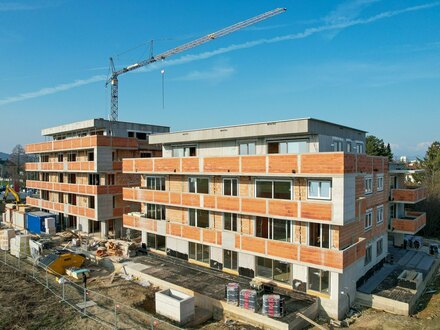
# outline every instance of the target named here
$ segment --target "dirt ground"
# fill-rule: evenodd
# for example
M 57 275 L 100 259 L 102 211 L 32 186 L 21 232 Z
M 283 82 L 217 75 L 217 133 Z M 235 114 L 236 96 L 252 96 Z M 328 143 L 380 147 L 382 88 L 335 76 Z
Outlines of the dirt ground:
M 404 316 L 396 315 L 385 312 L 379 311 L 369 308 L 360 308 L 361 312 L 361 316 L 356 319 L 354 323 L 350 325 L 350 329 L 394 330 L 423 329 L 440 329 L 440 272 L 437 275 L 428 286 L 425 293 L 418 302 L 417 308 L 418 312 L 412 316 Z
M 97 329 L 95 330 L 108 329 L 91 320 L 83 318 L 68 305 L 60 303 L 58 298 L 55 297 L 42 286 L 34 282 L 34 280 L 12 270 L 2 268 L 0 271 L 0 329 L 16 330 L 20 329 L 52 329 L 56 330 L 61 329 L 71 330 L 84 329 Z

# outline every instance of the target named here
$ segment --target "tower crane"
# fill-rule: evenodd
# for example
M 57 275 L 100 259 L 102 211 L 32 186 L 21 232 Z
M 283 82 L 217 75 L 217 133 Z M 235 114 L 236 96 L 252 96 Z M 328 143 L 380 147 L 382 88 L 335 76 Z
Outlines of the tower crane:
M 114 121 L 118 121 L 118 77 L 122 74 L 135 70 L 161 60 L 163 60 L 171 56 L 201 45 L 210 41 L 227 35 L 241 29 L 257 23 L 279 14 L 285 12 L 287 8 L 276 8 L 276 9 L 269 11 L 246 20 L 237 23 L 225 28 L 189 42 L 144 60 L 130 65 L 119 70 L 116 70 L 113 59 L 110 56 L 110 67 L 112 72 L 109 78 L 106 82 L 106 88 L 110 83 L 111 87 L 111 105 L 110 120 Z

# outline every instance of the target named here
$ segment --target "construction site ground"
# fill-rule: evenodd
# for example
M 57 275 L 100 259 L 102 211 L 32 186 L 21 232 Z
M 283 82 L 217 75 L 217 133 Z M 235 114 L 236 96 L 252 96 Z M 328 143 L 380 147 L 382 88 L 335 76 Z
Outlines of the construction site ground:
M 428 286 L 425 292 L 419 300 L 417 304 L 417 313 L 411 316 L 406 316 L 396 315 L 368 308 L 355 307 L 361 311 L 360 317 L 353 318 L 354 323 L 350 324 L 351 329 L 401 330 L 414 329 L 440 329 L 440 273 L 439 271 Z M 325 325 L 326 321 L 322 320 L 318 323 Z

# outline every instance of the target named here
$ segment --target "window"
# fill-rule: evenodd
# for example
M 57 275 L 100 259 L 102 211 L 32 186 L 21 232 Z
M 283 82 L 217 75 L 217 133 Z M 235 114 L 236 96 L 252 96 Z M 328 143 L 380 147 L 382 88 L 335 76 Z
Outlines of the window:
M 366 176 L 364 180 L 365 184 L 365 194 L 371 194 L 373 190 L 373 180 L 371 176 Z
M 225 230 L 234 231 L 236 232 L 237 231 L 238 215 L 234 213 L 224 213 L 223 216 L 223 225 L 224 223 L 223 229 Z
M 40 162 L 49 162 L 49 156 L 47 155 L 40 155 Z
M 280 261 L 261 257 L 257 257 L 257 276 L 281 282 L 287 283 L 291 283 L 291 264 Z
M 330 275 L 329 271 L 326 271 L 310 267 L 309 266 L 308 273 L 308 289 L 311 290 L 327 294 L 330 294 Z
M 151 219 L 160 220 L 166 220 L 166 208 L 164 205 L 150 204 L 146 204 L 147 216 L 147 218 Z
M 192 157 L 196 156 L 196 146 L 186 146 L 182 147 L 173 147 L 172 152 L 172 156 L 175 157 Z
M 383 239 L 381 238 L 376 242 L 376 246 L 377 256 L 378 256 L 382 255 L 383 251 Z
M 146 185 L 147 189 L 165 191 L 165 177 L 147 176 L 146 179 Z
M 322 248 L 329 248 L 330 246 L 330 227 L 328 224 L 310 223 L 309 224 L 309 244 L 310 246 L 314 246 Z
M 382 205 L 380 206 L 378 206 L 376 212 L 376 220 L 377 224 L 382 223 L 384 220 L 384 206 Z
M 93 173 L 94 174 L 89 174 L 88 179 L 88 184 L 90 185 L 94 185 L 99 186 L 100 182 L 99 174 Z
M 62 153 L 58 154 L 57 158 L 58 160 L 58 162 L 63 162 L 64 158 Z
M 238 180 L 234 178 L 226 178 L 224 179 L 223 180 L 223 194 L 229 196 L 238 196 Z
M 362 142 L 356 142 L 356 152 L 359 153 L 363 153 L 364 146 Z
M 135 133 L 132 131 L 131 131 L 126 132 L 128 133 L 128 137 L 131 138 L 133 138 Z
M 143 132 L 136 132 L 136 138 L 140 140 L 147 140 L 147 133 Z
M 204 228 L 209 228 L 209 211 L 196 209 L 189 209 L 189 225 L 192 226 Z
M 239 145 L 239 154 L 242 155 L 255 155 L 256 153 L 256 143 L 254 142 L 240 142 Z
M 223 250 L 223 266 L 224 268 L 236 271 L 238 270 L 238 256 L 237 252 L 228 250 Z
M 49 173 L 45 172 L 44 171 L 41 175 L 41 181 L 48 182 L 49 182 Z
M 291 192 L 291 185 L 292 187 L 291 181 L 276 181 L 260 180 L 256 180 L 256 197 L 264 198 L 285 199 L 292 199 Z
M 209 246 L 201 244 L 190 242 L 189 243 L 189 258 L 200 262 L 209 264 L 210 260 L 210 250 Z
M 366 230 L 371 228 L 372 227 L 372 223 L 373 211 L 372 209 L 368 209 L 367 211 L 366 209 L 365 220 L 365 228 Z
M 292 221 L 288 220 L 275 219 L 262 217 L 256 217 L 256 237 L 259 237 L 274 240 L 289 242 L 291 242 L 291 229 Z
M 58 181 L 59 183 L 63 183 L 64 181 L 64 177 L 63 173 L 59 173 L 58 177 Z
M 70 173 L 67 174 L 68 178 L 68 183 L 73 184 L 77 183 L 76 182 L 76 174 Z
M 88 155 L 88 160 L 89 162 L 94 161 L 94 152 L 89 152 Z
M 115 185 L 115 175 L 113 174 L 108 174 L 107 177 L 107 185 Z
M 116 196 L 112 196 L 112 207 L 115 208 L 116 208 Z
M 209 179 L 207 178 L 190 178 L 188 179 L 189 185 L 189 192 L 192 193 L 199 193 L 208 194 L 209 192 Z
M 76 155 L 77 157 L 76 153 L 69 153 L 67 159 L 68 162 L 76 162 Z
M 372 246 L 370 245 L 366 247 L 365 261 L 365 265 L 368 265 L 372 260 Z
M 303 140 L 298 140 L 294 141 L 286 141 L 268 142 L 267 144 L 268 150 L 268 154 L 290 154 L 303 153 L 308 152 L 308 148 L 307 141 Z
M 116 159 L 116 152 L 113 151 L 112 154 L 112 161 L 115 161 Z
M 343 140 L 337 139 L 334 138 L 333 141 L 333 151 L 337 152 L 339 151 L 343 151 Z
M 152 157 L 152 153 L 150 152 L 142 152 L 141 150 L 140 154 L 140 158 L 150 158 Z
M 378 175 L 377 178 L 377 191 L 383 191 L 384 187 L 384 176 L 382 175 Z
M 330 200 L 331 198 L 331 181 L 327 180 L 308 180 L 308 198 L 311 199 L 325 199 Z
M 165 236 L 159 235 L 152 233 L 147 233 L 147 247 L 153 249 L 163 251 L 167 250 L 166 249 L 166 240 Z
M 76 205 L 76 195 L 74 194 L 68 194 L 68 204 L 72 205 Z
M 352 151 L 352 141 L 347 139 L 346 142 L 346 152 L 351 153 Z
M 95 196 L 89 196 L 88 199 L 88 208 L 94 209 L 95 207 Z

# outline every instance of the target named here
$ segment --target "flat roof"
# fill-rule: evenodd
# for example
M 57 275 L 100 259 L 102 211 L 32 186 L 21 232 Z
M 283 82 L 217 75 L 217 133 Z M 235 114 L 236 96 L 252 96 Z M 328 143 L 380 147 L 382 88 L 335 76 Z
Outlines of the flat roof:
M 140 129 L 145 130 L 165 132 L 169 132 L 169 127 L 167 126 L 153 125 L 141 123 L 137 123 L 120 121 L 112 121 L 101 118 L 96 118 L 61 125 L 49 128 L 43 129 L 42 132 L 42 136 L 50 136 L 59 134 L 66 133 L 76 132 L 89 129 L 104 129 L 112 127 L 125 127 L 131 129 Z
M 342 129 L 353 133 L 357 133 L 363 138 L 366 132 L 358 129 L 314 118 L 301 118 L 294 119 L 254 123 L 234 125 L 200 129 L 178 131 L 167 133 L 160 133 L 150 136 L 150 142 L 166 144 L 171 143 L 181 143 L 195 141 L 221 140 L 225 139 L 255 137 L 273 135 L 304 134 L 317 134 L 334 133 L 328 135 L 334 135 Z

